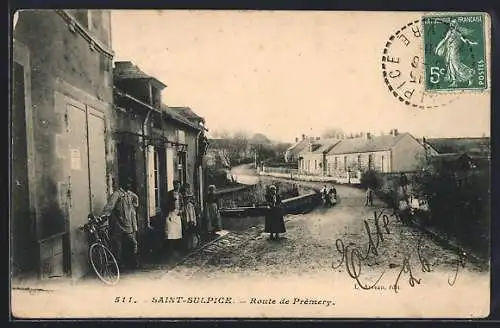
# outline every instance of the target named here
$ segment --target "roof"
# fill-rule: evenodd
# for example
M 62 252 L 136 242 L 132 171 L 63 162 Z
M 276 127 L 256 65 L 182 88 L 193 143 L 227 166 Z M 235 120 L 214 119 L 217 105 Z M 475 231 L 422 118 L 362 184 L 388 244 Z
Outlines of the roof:
M 392 148 L 399 140 L 406 136 L 410 136 L 410 133 L 402 133 L 395 136 L 391 135 L 376 136 L 369 138 L 363 138 L 343 139 L 335 146 L 327 154 L 340 154 L 357 153 L 372 152 L 388 150 Z
M 193 122 L 200 121 L 204 122 L 205 121 L 204 118 L 198 115 L 189 107 L 175 107 L 169 106 L 169 108 L 177 112 L 184 117 Z
M 471 155 L 479 155 L 488 154 L 490 151 L 490 138 L 486 137 L 482 137 L 478 138 L 435 138 L 425 139 L 425 142 L 435 149 L 439 154 L 456 153 L 465 153 Z
M 310 140 L 304 139 L 302 140 L 301 140 L 297 143 L 291 146 L 287 149 L 287 152 L 291 153 L 298 154 L 308 146 Z
M 319 146 L 315 151 L 314 149 L 313 153 L 321 154 L 325 152 L 328 152 L 336 145 L 342 140 L 339 139 L 325 139 L 317 141 L 317 143 Z
M 166 105 L 162 104 L 160 109 L 152 106 L 116 88 L 113 89 L 115 95 L 123 98 L 128 99 L 136 103 L 138 103 L 147 108 L 151 110 L 154 110 L 162 113 L 174 120 L 197 130 L 204 129 L 202 125 L 192 122 L 178 112 L 170 108 Z
M 167 86 L 165 84 L 154 77 L 151 76 L 142 71 L 137 65 L 135 65 L 130 61 L 117 61 L 113 70 L 114 78 L 119 80 L 134 79 L 146 79 L 153 80 L 164 88 Z
M 190 120 L 178 111 L 174 107 L 170 107 L 164 104 L 161 105 L 161 110 L 170 117 L 193 128 L 198 129 L 203 129 L 203 127 L 199 124 Z
M 472 158 L 464 153 L 450 153 L 446 154 L 442 154 L 435 156 L 431 157 L 431 161 L 435 163 L 437 162 L 449 167 L 461 168 L 464 169 L 473 168 L 477 167 L 476 163 L 477 161 Z

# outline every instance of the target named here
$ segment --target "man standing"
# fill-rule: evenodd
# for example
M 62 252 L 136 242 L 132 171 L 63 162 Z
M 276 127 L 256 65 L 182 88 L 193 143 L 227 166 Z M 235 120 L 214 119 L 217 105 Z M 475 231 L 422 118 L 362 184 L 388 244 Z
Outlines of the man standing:
M 365 206 L 373 206 L 373 189 L 372 191 L 371 187 L 367 187 L 366 193 L 366 197 Z
M 103 215 L 110 217 L 109 222 L 110 233 L 112 244 L 112 251 L 121 269 L 124 268 L 122 256 L 124 243 L 128 244 L 130 250 L 132 254 L 123 254 L 124 255 L 128 255 L 132 258 L 134 267 L 138 267 L 138 245 L 135 231 L 133 214 L 135 211 L 131 195 L 121 185 L 119 188 L 113 192 L 103 211 Z

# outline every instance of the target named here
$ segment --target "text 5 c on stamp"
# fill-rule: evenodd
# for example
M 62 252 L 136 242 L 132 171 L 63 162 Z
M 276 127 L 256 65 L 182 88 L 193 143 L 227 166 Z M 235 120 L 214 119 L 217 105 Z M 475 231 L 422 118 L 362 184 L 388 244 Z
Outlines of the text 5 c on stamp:
M 487 69 L 485 51 L 485 18 L 483 14 L 452 14 L 448 15 L 423 16 L 424 56 L 425 64 L 425 88 L 429 91 L 479 90 L 487 89 Z

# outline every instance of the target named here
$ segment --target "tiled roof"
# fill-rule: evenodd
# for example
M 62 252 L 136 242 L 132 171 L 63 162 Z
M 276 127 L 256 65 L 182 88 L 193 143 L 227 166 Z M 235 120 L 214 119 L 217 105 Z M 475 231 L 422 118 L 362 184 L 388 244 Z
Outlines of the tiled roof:
M 392 135 L 376 136 L 369 138 L 362 138 L 344 139 L 331 149 L 327 154 L 342 154 L 355 153 L 372 152 L 379 151 L 388 150 L 394 146 L 399 140 L 405 136 L 410 135 L 409 133 L 402 133 L 395 136 Z
M 287 151 L 290 153 L 298 154 L 308 146 L 308 140 L 304 139 L 305 140 L 302 140 L 288 148 Z
M 315 151 L 314 149 L 313 153 L 323 154 L 321 153 L 328 152 L 336 145 L 342 140 L 338 139 L 324 139 L 322 140 L 316 141 L 319 145 L 319 146 Z
M 161 105 L 161 110 L 169 116 L 176 120 L 192 127 L 196 129 L 201 129 L 200 125 L 191 121 L 187 118 L 182 115 L 181 113 L 170 107 L 164 104 Z
M 434 148 L 439 154 L 458 153 L 466 153 L 470 155 L 475 155 L 486 154 L 490 152 L 490 138 L 485 137 L 483 138 L 435 138 L 425 139 L 425 142 Z
M 164 83 L 149 75 L 144 72 L 136 65 L 129 61 L 119 61 L 115 62 L 115 66 L 113 70 L 114 78 L 118 80 L 131 79 L 150 79 L 154 80 L 162 86 L 165 87 L 167 86 Z
M 204 118 L 196 114 L 191 108 L 187 107 L 175 107 L 169 106 L 172 110 L 177 111 L 179 114 L 192 121 L 203 121 L 204 123 Z

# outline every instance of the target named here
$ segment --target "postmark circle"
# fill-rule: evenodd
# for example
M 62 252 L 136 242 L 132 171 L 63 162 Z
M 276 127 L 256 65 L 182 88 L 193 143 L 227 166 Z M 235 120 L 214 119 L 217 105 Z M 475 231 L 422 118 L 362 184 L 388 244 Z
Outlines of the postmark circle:
M 448 105 L 457 98 L 457 94 L 447 93 L 439 93 L 425 90 L 425 84 L 424 40 L 420 18 L 406 24 L 396 31 L 388 40 L 385 45 L 383 50 L 381 67 L 384 81 L 389 90 L 397 100 L 406 105 L 416 109 L 430 109 L 442 107 Z

